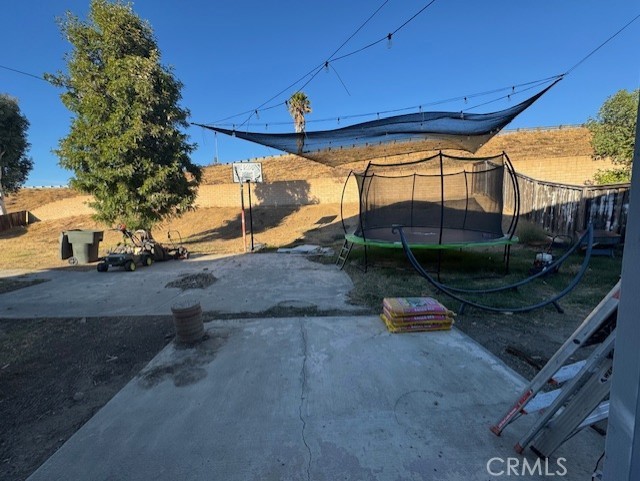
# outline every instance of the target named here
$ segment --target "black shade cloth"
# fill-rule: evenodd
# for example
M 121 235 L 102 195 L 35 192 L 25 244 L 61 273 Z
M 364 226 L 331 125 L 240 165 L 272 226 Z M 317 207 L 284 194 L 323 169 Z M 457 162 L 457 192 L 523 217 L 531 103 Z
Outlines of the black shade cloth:
M 336 166 L 357 161 L 415 152 L 452 149 L 475 152 L 517 116 L 532 104 L 558 81 L 528 99 L 510 108 L 496 112 L 481 114 L 458 112 L 424 112 L 394 116 L 331 130 L 296 133 L 264 133 L 232 130 L 201 124 L 193 124 L 218 132 L 254 142 L 293 154 L 299 155 L 330 166 Z

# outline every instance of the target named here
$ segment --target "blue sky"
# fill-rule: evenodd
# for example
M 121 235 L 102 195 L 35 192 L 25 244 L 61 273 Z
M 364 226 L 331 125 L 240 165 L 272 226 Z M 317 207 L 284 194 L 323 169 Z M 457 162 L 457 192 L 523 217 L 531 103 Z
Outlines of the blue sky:
M 303 89 L 312 101 L 313 112 L 307 117 L 307 130 L 323 130 L 373 118 L 344 121 L 346 116 L 406 108 L 549 77 L 565 72 L 640 13 L 639 0 L 540 0 L 536 2 L 516 2 L 512 0 L 438 0 L 394 35 L 390 49 L 385 42 L 332 64 L 329 72 L 321 72 Z M 176 77 L 184 84 L 182 105 L 191 111 L 191 122 L 211 123 L 254 109 L 325 61 L 385 0 L 209 1 L 139 0 L 132 3 L 137 14 L 150 22 L 162 53 L 162 63 L 173 67 Z M 640 87 L 640 18 L 586 61 L 513 122 L 508 128 L 579 124 L 596 115 L 604 100 L 620 89 L 634 90 Z M 64 56 L 71 46 L 62 37 L 54 20 L 68 10 L 85 19 L 90 0 L 23 0 L 3 4 L 3 27 L 0 31 L 0 65 L 38 75 L 65 69 Z M 26 185 L 64 185 L 72 174 L 59 168 L 57 157 L 51 152 L 68 132 L 71 114 L 60 102 L 59 90 L 40 80 L 0 68 L 0 91 L 16 97 L 30 122 L 29 139 L 35 166 Z M 198 146 L 191 159 L 199 165 L 211 165 L 216 155 L 222 163 L 281 153 L 240 139 L 221 136 L 195 126 L 186 131 Z M 389 0 L 337 55 L 351 52 L 388 35 L 430 2 L 423 0 Z M 296 89 L 292 87 L 267 106 L 277 106 L 251 118 L 251 130 L 293 131 L 284 102 Z M 473 111 L 479 113 L 500 110 L 510 105 L 506 99 Z M 460 111 L 471 105 L 453 101 L 432 109 Z M 248 118 L 246 114 L 226 121 L 241 124 Z

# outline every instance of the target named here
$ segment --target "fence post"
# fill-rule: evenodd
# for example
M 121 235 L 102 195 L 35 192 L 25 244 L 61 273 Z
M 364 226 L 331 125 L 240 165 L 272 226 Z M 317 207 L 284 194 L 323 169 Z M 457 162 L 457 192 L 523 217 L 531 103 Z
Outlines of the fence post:
M 581 196 L 576 217 L 575 228 L 577 232 L 583 231 L 588 224 L 587 214 L 587 201 L 590 197 L 591 190 L 587 187 L 583 187 L 581 192 Z

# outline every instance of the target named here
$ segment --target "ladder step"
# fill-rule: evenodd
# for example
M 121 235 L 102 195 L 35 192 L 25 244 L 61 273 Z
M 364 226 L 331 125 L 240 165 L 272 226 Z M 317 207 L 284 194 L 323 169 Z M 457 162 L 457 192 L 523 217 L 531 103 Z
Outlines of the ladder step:
M 552 404 L 561 392 L 561 389 L 556 389 L 556 390 L 545 392 L 539 392 L 531 401 L 527 403 L 525 407 L 520 410 L 524 414 L 529 414 L 543 410 Z
M 537 406 L 527 406 L 533 401 L 534 397 L 545 385 L 566 383 L 571 384 L 580 376 L 580 372 L 587 367 L 588 364 L 563 367 L 579 348 L 588 344 L 593 335 L 609 323 L 612 316 L 616 316 L 619 302 L 620 286 L 621 282 L 619 281 L 591 312 L 545 365 L 516 398 L 494 425 L 489 428 L 494 434 L 499 435 L 517 417 L 519 413 L 532 412 L 549 406 L 547 396 L 555 396 L 548 394 L 541 398 L 537 398 L 537 401 L 545 401 Z
M 598 406 L 578 427 L 578 430 L 591 425 L 608 418 L 609 410 L 609 401 L 605 401 Z
M 550 380 L 550 384 L 559 385 L 573 378 L 582 368 L 586 364 L 586 360 L 582 360 L 572 364 L 566 365 L 561 368 L 554 374 Z
M 338 268 L 341 269 L 343 268 L 348 258 L 350 253 L 353 246 L 353 243 L 345 239 L 345 240 L 339 253 L 335 263 Z

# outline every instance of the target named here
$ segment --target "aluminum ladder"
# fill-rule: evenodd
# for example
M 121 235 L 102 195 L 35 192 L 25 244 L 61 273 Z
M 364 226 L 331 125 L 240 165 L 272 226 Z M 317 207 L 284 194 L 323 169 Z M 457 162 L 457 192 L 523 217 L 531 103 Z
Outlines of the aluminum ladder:
M 615 331 L 610 327 L 616 318 L 620 289 L 619 281 L 525 388 L 505 413 L 490 429 L 494 434 L 499 435 L 512 422 L 523 414 L 545 411 L 515 447 L 516 451 L 520 453 L 529 445 L 541 455 L 547 456 L 566 439 L 565 433 L 568 428 L 572 432 L 588 424 L 592 424 L 608 415 L 608 404 L 604 405 L 601 401 L 607 396 L 610 379 L 611 355 L 615 338 Z M 586 344 L 598 330 L 611 330 L 604 342 L 598 346 L 587 360 L 571 364 L 565 364 L 574 353 Z M 540 392 L 547 384 L 558 385 L 564 384 L 562 388 L 548 392 Z M 602 385 L 596 383 L 603 379 Z M 557 414 L 557 419 L 552 417 Z

